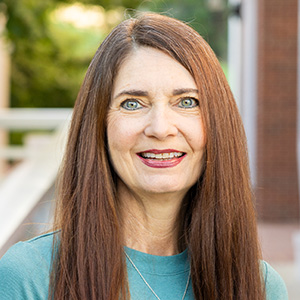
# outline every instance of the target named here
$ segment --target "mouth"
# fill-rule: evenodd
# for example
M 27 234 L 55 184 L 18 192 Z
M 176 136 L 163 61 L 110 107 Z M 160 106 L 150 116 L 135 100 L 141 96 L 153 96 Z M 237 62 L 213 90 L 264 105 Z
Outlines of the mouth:
M 170 152 L 166 152 L 156 153 L 149 151 L 146 152 L 142 152 L 138 153 L 139 156 L 145 159 L 157 160 L 162 161 L 167 160 L 171 160 L 175 158 L 179 158 L 185 155 L 187 153 L 175 151 Z
M 156 150 L 158 149 L 150 149 L 152 150 L 148 150 L 141 152 L 137 153 L 138 156 L 145 165 L 149 167 L 156 168 L 170 168 L 174 167 L 180 163 L 183 160 L 187 153 L 172 149 Z

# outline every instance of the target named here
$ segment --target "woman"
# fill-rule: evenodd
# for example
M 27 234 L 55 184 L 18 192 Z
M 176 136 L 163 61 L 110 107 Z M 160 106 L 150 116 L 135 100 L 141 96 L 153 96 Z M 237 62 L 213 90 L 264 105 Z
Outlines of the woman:
M 60 176 L 55 232 L 13 246 L 0 263 L 1 284 L 0 299 L 101 299 L 106 300 L 129 299 L 212 299 L 282 300 L 287 299 L 285 286 L 278 274 L 265 261 L 261 263 L 249 177 L 245 137 L 239 114 L 229 87 L 214 53 L 203 39 L 190 27 L 174 19 L 154 14 L 144 14 L 138 18 L 125 21 L 115 28 L 100 46 L 91 63 L 76 102 L 63 166 Z

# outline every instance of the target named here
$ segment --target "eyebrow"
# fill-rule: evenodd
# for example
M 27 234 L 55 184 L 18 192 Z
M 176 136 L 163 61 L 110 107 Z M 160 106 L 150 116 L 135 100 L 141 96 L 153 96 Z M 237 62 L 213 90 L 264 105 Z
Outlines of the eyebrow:
M 118 97 L 126 95 L 133 96 L 141 96 L 146 97 L 149 95 L 147 91 L 141 90 L 124 90 L 117 94 L 114 98 L 118 98 Z M 189 88 L 179 88 L 181 89 L 177 89 L 173 90 L 173 96 L 176 96 L 187 93 L 193 93 L 198 94 L 198 90 L 197 89 Z
M 173 90 L 173 95 L 176 96 L 187 93 L 193 93 L 198 94 L 198 90 L 197 89 L 189 88 L 179 88 L 181 89 L 177 89 Z
M 141 90 L 125 90 L 117 94 L 114 98 L 117 98 L 124 95 L 137 96 L 144 96 L 144 97 L 148 96 L 148 92 Z

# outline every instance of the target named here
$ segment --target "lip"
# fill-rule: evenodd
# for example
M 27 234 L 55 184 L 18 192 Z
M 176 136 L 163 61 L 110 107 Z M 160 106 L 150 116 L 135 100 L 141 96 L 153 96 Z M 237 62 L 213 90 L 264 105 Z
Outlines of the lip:
M 147 166 L 154 168 L 169 168 L 177 166 L 186 156 L 186 153 L 183 152 L 175 149 L 161 149 L 163 150 L 155 149 L 148 149 L 150 150 L 145 150 L 138 153 L 137 154 L 138 158 Z M 175 157 L 171 159 L 165 160 L 147 159 L 138 154 L 149 152 L 156 154 L 168 153 L 173 152 L 180 152 L 185 153 L 180 157 Z

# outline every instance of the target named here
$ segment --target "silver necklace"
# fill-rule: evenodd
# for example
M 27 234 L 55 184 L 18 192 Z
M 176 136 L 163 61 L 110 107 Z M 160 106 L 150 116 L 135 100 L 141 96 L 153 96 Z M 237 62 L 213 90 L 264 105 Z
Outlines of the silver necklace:
M 147 286 L 158 300 L 161 300 L 149 284 L 139 270 L 127 253 L 125 251 L 125 254 L 127 258 L 139 275 Z M 188 289 L 190 278 L 191 272 L 189 269 L 189 273 L 185 289 L 182 299 L 183 300 L 184 300 L 185 297 Z

